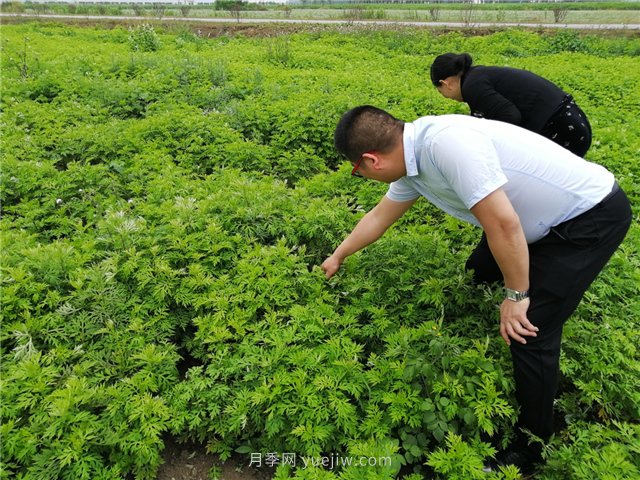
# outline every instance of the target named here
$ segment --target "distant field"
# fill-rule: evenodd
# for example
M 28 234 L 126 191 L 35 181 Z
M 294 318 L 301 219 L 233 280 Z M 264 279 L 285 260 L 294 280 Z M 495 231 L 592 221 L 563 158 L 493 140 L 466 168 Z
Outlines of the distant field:
M 240 13 L 242 17 L 253 18 L 330 19 L 386 20 L 395 21 L 482 22 L 528 23 L 536 24 L 541 23 L 554 23 L 554 12 L 546 10 L 491 10 L 483 9 L 455 10 L 441 9 L 437 15 L 427 10 L 413 10 L 381 7 L 377 9 L 294 9 L 290 11 L 276 10 L 259 11 L 253 10 Z M 561 23 L 592 24 L 611 24 L 615 23 L 628 24 L 640 23 L 640 11 L 614 10 L 567 11 Z M 233 16 L 230 12 L 195 11 L 189 16 Z
M 224 1 L 217 9 L 212 5 L 178 5 L 86 4 L 64 3 L 39 4 L 8 2 L 2 4 L 2 12 L 7 13 L 143 16 L 151 18 L 181 17 L 194 18 L 237 18 L 318 20 L 374 20 L 482 23 L 583 24 L 640 24 L 640 2 L 594 3 L 590 2 L 558 4 L 485 4 L 481 5 L 463 4 L 361 4 L 307 5 L 261 5 L 230 1 Z

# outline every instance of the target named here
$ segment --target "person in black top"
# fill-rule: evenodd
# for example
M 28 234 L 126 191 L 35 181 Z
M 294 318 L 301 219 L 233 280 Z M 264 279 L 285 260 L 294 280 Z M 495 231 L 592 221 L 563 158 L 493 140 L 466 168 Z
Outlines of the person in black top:
M 577 106 L 572 97 L 550 81 L 529 71 L 506 67 L 484 66 L 472 66 L 472 57 L 466 53 L 459 54 L 448 53 L 437 56 L 432 64 L 430 72 L 432 83 L 444 97 L 467 103 L 471 110 L 471 115 L 515 124 L 544 136 L 583 158 L 590 147 L 592 138 L 591 126 L 584 112 Z

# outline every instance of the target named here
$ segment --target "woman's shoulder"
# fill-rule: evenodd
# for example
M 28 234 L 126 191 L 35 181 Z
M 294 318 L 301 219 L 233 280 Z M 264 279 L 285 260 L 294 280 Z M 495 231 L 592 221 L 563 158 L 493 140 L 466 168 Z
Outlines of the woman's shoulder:
M 504 74 L 498 70 L 502 67 L 493 67 L 489 66 L 477 65 L 478 66 L 473 66 L 465 73 L 464 78 L 464 84 L 471 85 L 469 84 L 487 83 L 491 83 L 497 78 L 498 78 Z
M 472 66 L 465 74 L 463 78 L 461 87 L 465 98 L 492 87 L 495 83 L 496 78 L 492 67 L 483 66 L 479 65 L 480 66 Z
M 467 89 L 481 89 L 491 87 L 501 89 L 556 89 L 557 87 L 549 81 L 530 71 L 511 67 L 493 66 L 477 66 L 471 68 L 465 76 L 463 84 Z
M 501 66 L 490 66 L 478 65 L 470 68 L 467 73 L 467 76 L 482 77 L 494 77 L 513 76 L 528 75 L 532 72 L 511 67 Z

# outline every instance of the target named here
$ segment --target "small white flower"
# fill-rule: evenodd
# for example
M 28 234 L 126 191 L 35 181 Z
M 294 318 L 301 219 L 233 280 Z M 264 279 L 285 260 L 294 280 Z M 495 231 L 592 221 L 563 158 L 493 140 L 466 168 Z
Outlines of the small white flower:
M 57 198 L 59 199 L 56 199 L 56 204 L 59 205 L 63 203 L 63 200 L 61 198 Z

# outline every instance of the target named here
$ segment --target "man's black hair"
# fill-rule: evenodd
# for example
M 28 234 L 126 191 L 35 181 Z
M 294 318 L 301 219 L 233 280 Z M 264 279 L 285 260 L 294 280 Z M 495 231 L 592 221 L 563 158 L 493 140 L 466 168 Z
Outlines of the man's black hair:
M 356 162 L 364 153 L 372 151 L 387 152 L 393 148 L 398 138 L 402 133 L 404 123 L 382 109 L 368 105 L 362 105 L 354 108 L 346 112 L 341 118 L 337 125 L 334 136 L 334 143 L 337 150 L 352 162 Z

